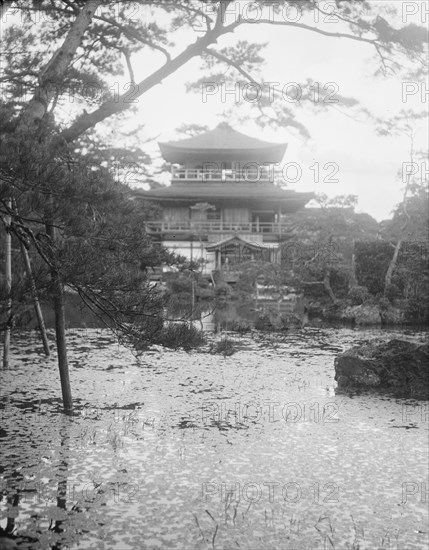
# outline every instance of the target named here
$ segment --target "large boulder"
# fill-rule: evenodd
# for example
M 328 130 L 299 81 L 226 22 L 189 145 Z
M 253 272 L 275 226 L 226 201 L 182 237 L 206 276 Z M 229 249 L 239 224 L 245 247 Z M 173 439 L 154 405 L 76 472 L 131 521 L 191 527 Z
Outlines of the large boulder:
M 375 341 L 364 345 L 354 347 L 336 357 L 335 362 L 335 378 L 340 389 L 357 388 L 392 392 L 398 397 L 411 397 L 421 399 L 429 399 L 429 343 L 418 344 L 402 340 L 395 339 L 388 342 Z
M 371 325 L 381 325 L 382 319 L 379 309 L 377 305 L 369 304 L 364 304 L 356 306 L 349 306 L 343 311 L 341 315 L 341 319 L 346 322 L 350 322 L 360 326 Z

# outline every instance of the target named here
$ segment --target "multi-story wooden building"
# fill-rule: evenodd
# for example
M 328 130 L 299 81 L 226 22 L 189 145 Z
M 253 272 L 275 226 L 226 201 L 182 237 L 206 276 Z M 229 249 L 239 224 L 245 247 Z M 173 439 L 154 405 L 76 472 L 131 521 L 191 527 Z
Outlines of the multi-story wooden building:
M 171 185 L 137 193 L 142 198 L 160 203 L 162 210 L 162 218 L 148 223 L 148 231 L 167 247 L 193 260 L 202 260 L 204 273 L 231 269 L 235 263 L 258 258 L 274 262 L 280 261 L 279 244 L 287 239 L 291 228 L 286 216 L 303 207 L 312 197 L 312 193 L 301 193 L 280 188 L 275 182 L 275 167 L 283 158 L 287 145 L 267 142 L 247 136 L 234 130 L 226 124 L 220 124 L 217 128 L 197 136 L 177 141 L 159 144 L 164 159 L 171 164 Z

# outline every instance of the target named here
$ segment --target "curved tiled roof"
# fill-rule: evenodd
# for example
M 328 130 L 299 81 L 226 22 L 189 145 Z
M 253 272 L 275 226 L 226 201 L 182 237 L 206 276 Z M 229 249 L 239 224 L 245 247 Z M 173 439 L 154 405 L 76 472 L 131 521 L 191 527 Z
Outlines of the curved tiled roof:
M 314 197 L 314 193 L 305 193 L 282 189 L 274 184 L 250 183 L 229 184 L 225 183 L 178 183 L 173 185 L 161 187 L 148 191 L 138 190 L 134 190 L 135 196 L 145 199 L 154 201 L 174 203 L 207 202 L 219 202 L 262 203 L 276 203 L 285 207 L 289 206 L 289 211 L 294 211 L 303 206 Z
M 147 191 L 139 190 L 133 191 L 139 196 L 154 200 L 173 199 L 225 198 L 226 199 L 241 199 L 245 198 L 256 199 L 260 198 L 281 199 L 306 198 L 309 200 L 313 197 L 313 193 L 304 193 L 283 189 L 273 184 L 254 183 L 188 183 L 177 183 L 172 185 L 159 187 Z
M 169 162 L 176 162 L 180 163 L 193 158 L 197 160 L 205 159 L 209 160 L 214 157 L 218 157 L 222 160 L 226 160 L 233 156 L 237 161 L 244 157 L 248 156 L 260 161 L 270 163 L 280 162 L 285 152 L 287 144 L 283 143 L 282 144 L 264 141 L 259 139 L 248 136 L 231 128 L 228 124 L 223 123 L 219 125 L 214 129 L 193 137 L 171 142 L 159 142 L 159 146 L 165 160 Z

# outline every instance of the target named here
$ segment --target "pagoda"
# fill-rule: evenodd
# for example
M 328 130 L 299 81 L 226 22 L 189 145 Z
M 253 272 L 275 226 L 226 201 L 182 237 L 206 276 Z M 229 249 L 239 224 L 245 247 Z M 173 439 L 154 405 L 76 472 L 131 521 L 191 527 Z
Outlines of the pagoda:
M 233 269 L 234 264 L 249 260 L 260 259 L 273 262 L 280 262 L 280 244 L 289 238 L 291 226 L 286 217 L 302 208 L 313 197 L 313 193 L 302 193 L 283 189 L 274 183 L 275 165 L 280 164 L 288 145 L 263 141 L 243 134 L 224 123 L 211 130 L 194 137 L 175 141 L 159 143 L 162 156 L 171 166 L 171 185 L 136 192 L 138 197 L 159 203 L 162 211 L 161 219 L 148 222 L 147 229 L 152 236 L 168 248 L 194 261 L 203 260 L 203 273 L 209 274 L 216 270 L 225 271 Z

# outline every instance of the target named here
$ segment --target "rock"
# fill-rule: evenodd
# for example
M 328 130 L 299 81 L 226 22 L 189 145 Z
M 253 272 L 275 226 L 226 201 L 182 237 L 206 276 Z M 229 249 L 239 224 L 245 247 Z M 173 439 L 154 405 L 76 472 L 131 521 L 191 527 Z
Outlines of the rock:
M 347 388 L 376 389 L 380 391 L 393 391 L 397 397 L 410 397 L 420 399 L 429 399 L 429 343 L 418 344 L 402 340 L 395 339 L 388 342 L 375 341 L 361 346 L 354 347 L 335 358 L 335 379 L 338 383 L 339 388 Z
M 342 312 L 341 317 L 342 320 L 348 322 L 353 322 L 357 325 L 363 326 L 364 325 L 381 325 L 382 320 L 378 306 L 371 304 L 364 304 L 356 306 L 349 306 Z
M 382 323 L 386 325 L 395 325 L 402 324 L 404 320 L 403 317 L 403 312 L 400 308 L 390 307 L 381 313 Z

